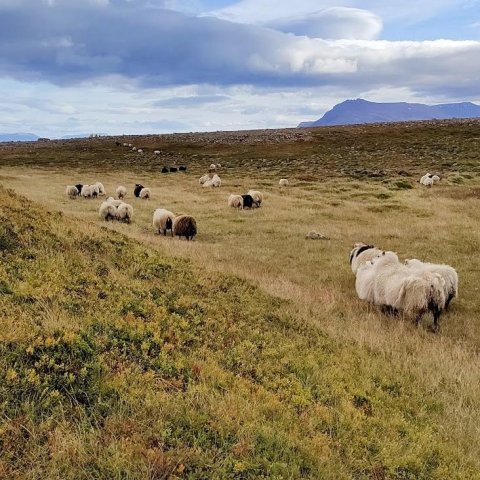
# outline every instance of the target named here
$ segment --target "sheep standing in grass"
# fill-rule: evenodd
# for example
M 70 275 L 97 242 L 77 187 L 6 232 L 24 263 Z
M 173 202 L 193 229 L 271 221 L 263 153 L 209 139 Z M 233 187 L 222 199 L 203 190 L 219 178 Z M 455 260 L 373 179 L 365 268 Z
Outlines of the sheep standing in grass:
M 440 275 L 433 273 L 419 275 L 400 263 L 397 255 L 393 252 L 383 252 L 383 254 L 376 257 L 372 260 L 373 294 L 373 303 L 380 306 L 389 308 L 414 318 L 418 326 L 423 315 L 430 311 L 433 315 L 435 332 L 439 327 L 439 318 L 445 307 L 444 282 Z M 367 280 L 371 279 L 367 274 Z M 369 287 L 365 286 L 368 292 Z
M 139 149 L 138 148 L 137 153 L 142 154 L 143 154 L 143 149 Z
M 252 196 L 255 205 L 258 209 L 260 207 L 262 202 L 263 202 L 263 195 L 261 192 L 253 190 L 250 190 L 246 193 Z
M 423 184 L 424 180 L 427 178 L 431 178 L 433 175 L 429 173 L 428 173 L 421 177 L 421 178 L 419 182 L 422 184 Z
M 232 208 L 243 208 L 243 200 L 242 195 L 237 195 L 233 194 L 229 196 L 228 201 L 228 206 Z
M 158 235 L 159 234 L 163 233 L 164 237 L 169 229 L 173 237 L 173 222 L 175 218 L 175 214 L 165 209 L 156 209 L 153 215 L 153 225 L 154 229 L 158 231 Z
M 405 265 L 411 270 L 418 273 L 424 272 L 435 273 L 439 274 L 443 279 L 445 283 L 444 288 L 446 300 L 445 303 L 445 309 L 448 309 L 449 305 L 453 298 L 458 297 L 458 275 L 455 269 L 448 265 L 423 262 L 417 259 L 409 259 L 405 261 Z
M 118 199 L 120 199 L 120 200 L 125 198 L 127 194 L 127 189 L 123 186 L 118 186 L 116 190 L 116 194 Z
M 99 211 L 99 217 L 106 221 L 113 220 L 116 218 L 117 208 L 115 205 L 108 201 L 104 201 L 100 206 Z
M 123 203 L 124 203 L 123 200 L 119 199 L 117 200 L 112 197 L 108 197 L 105 201 L 117 207 Z
M 251 195 L 247 194 L 243 195 L 241 195 L 243 202 L 243 209 L 248 208 L 253 208 L 254 202 L 253 198 Z
M 79 191 L 76 186 L 70 185 L 66 187 L 66 191 L 65 192 L 67 196 L 71 199 L 74 199 L 78 197 L 79 193 Z
M 75 186 L 77 189 L 79 193 L 77 194 L 80 195 L 81 195 L 82 189 L 84 185 L 82 184 L 76 184 Z
M 220 177 L 216 174 L 214 174 L 211 180 L 213 188 L 214 187 L 220 187 L 221 185 L 221 181 Z
M 160 155 L 161 152 L 159 150 L 155 150 L 154 153 L 154 155 Z
M 97 186 L 95 185 L 84 185 L 82 188 L 81 192 L 81 196 L 85 198 L 95 198 L 99 195 L 99 190 Z
M 279 180 L 279 186 L 284 187 L 288 186 L 289 184 L 289 180 L 284 178 Z
M 204 174 L 204 175 L 200 177 L 199 182 L 200 185 L 204 185 L 204 183 L 211 179 L 210 178 L 209 174 Z
M 116 219 L 123 222 L 130 223 L 133 217 L 133 207 L 130 205 L 126 203 L 123 202 L 117 207 L 116 212 Z
M 139 198 L 141 190 L 145 187 L 141 184 L 135 184 L 134 192 L 134 196 L 138 198 Z
M 351 268 L 353 273 L 356 274 L 358 269 L 360 265 L 364 264 L 370 261 L 374 258 L 382 253 L 383 251 L 377 248 L 372 245 L 368 245 L 362 242 L 354 244 L 353 248 L 350 254 L 350 262 Z
M 142 188 L 139 194 L 139 198 L 142 199 L 146 200 L 151 198 L 151 192 L 150 188 Z
M 180 215 L 174 219 L 173 224 L 173 233 L 175 236 L 184 237 L 188 240 L 192 240 L 197 233 L 197 225 L 195 220 L 192 216 L 184 215 Z
M 375 272 L 372 261 L 367 261 L 359 265 L 356 272 L 356 279 L 355 286 L 358 297 L 362 300 L 366 301 L 370 303 L 374 303 L 374 278 Z
M 434 184 L 438 183 L 440 180 L 440 176 L 436 175 L 434 175 L 431 177 Z
M 212 163 L 209 168 L 211 170 L 216 170 L 216 165 Z
M 105 196 L 106 194 L 105 188 L 103 184 L 101 182 L 97 182 L 94 184 L 98 189 L 98 196 Z

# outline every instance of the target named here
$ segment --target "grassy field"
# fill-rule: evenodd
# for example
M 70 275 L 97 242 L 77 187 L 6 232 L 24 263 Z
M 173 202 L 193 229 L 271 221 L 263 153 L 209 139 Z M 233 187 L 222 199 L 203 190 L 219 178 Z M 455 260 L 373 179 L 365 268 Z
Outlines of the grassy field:
M 0 472 L 7 478 L 236 478 L 415 479 L 480 478 L 480 360 L 479 250 L 480 244 L 480 121 L 452 121 L 317 129 L 119 138 L 147 150 L 142 156 L 127 150 L 110 138 L 0 146 L 0 184 L 14 191 L 0 190 L 0 242 L 1 402 L 2 410 Z M 355 241 L 363 241 L 397 251 L 402 257 L 449 263 L 460 272 L 460 295 L 442 321 L 439 335 L 428 333 L 429 318 L 419 330 L 408 322 L 386 316 L 357 299 L 347 257 Z M 137 181 L 153 189 L 152 201 L 129 198 L 135 211 L 132 225 L 100 222 L 97 215 L 99 200 L 66 199 L 64 185 L 99 181 L 112 193 L 120 183 L 131 189 Z M 194 243 L 153 235 L 152 211 L 159 207 L 196 216 L 200 231 Z M 227 209 L 227 195 L 257 188 L 265 193 L 264 207 L 253 211 Z M 221 189 L 201 189 L 196 181 L 211 163 L 220 163 Z M 444 178 L 434 189 L 421 188 L 417 179 L 427 171 L 438 171 Z M 161 165 L 187 164 L 188 173 L 160 174 Z M 313 228 L 327 235 L 330 240 L 305 240 L 305 234 Z M 287 189 L 277 187 L 281 176 L 291 179 Z

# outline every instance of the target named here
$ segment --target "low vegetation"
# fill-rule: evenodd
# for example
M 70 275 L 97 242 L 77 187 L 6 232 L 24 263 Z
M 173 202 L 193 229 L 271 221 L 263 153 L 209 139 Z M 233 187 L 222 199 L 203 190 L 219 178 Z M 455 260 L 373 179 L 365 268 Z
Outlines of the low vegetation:
M 416 126 L 378 126 L 305 130 L 295 136 L 272 132 L 271 142 L 255 142 L 251 132 L 223 142 L 229 135 L 129 138 L 148 153 L 138 159 L 108 138 L 0 147 L 0 259 L 0 478 L 148 478 L 479 479 L 480 389 L 478 277 L 480 237 L 477 192 L 480 186 L 475 122 L 428 122 Z M 370 241 L 406 256 L 450 263 L 460 272 L 460 292 L 437 335 L 381 313 L 357 300 L 347 255 L 356 240 Z M 102 180 L 108 192 L 141 181 L 152 188 L 152 201 L 135 200 L 128 191 L 136 213 L 132 225 L 99 221 L 97 200 L 69 200 L 64 193 L 65 184 Z M 157 207 L 194 215 L 200 229 L 194 243 L 154 234 L 150 218 Z M 266 194 L 261 209 L 239 212 L 226 206 L 229 193 L 243 193 L 254 187 Z M 199 188 L 197 178 L 216 158 L 222 162 L 222 188 L 210 190 Z M 418 183 L 418 174 L 437 169 L 443 176 L 440 186 L 425 190 Z M 188 173 L 160 174 L 159 167 L 177 159 L 188 166 Z M 330 240 L 307 241 L 304 234 L 315 228 Z M 290 187 L 278 188 L 280 177 L 289 177 Z M 118 169 L 112 174 L 110 164 L 115 158 Z M 155 146 L 162 155 L 147 155 Z

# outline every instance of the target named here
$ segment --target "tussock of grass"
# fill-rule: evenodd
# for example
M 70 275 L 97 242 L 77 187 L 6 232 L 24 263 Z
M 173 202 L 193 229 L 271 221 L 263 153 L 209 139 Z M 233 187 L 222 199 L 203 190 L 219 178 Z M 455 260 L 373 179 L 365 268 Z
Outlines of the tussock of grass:
M 167 257 L 118 233 L 88 225 L 80 226 L 63 216 L 50 213 L 0 187 L 0 215 L 9 222 L 3 233 L 5 248 L 0 259 L 2 286 L 0 298 L 0 364 L 1 438 L 0 471 L 4 478 L 239 478 L 474 478 L 476 466 L 440 428 L 446 405 L 423 388 L 414 372 L 407 377 L 373 351 L 334 339 L 306 321 L 287 315 L 288 304 L 264 293 L 250 283 L 235 276 L 201 272 L 188 261 Z

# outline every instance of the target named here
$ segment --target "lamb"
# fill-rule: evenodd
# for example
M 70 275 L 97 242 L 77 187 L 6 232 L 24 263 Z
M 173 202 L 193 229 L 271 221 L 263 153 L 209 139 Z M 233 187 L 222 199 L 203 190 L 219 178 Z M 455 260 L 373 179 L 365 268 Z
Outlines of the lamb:
M 147 200 L 151 198 L 151 192 L 150 188 L 142 188 L 142 189 L 139 194 L 139 198 L 142 199 Z
M 204 185 L 204 183 L 208 181 L 209 179 L 210 181 L 210 177 L 209 174 L 204 174 L 201 178 L 200 176 L 199 183 L 200 185 Z
M 105 196 L 106 194 L 105 188 L 103 184 L 101 182 L 97 182 L 94 184 L 97 188 L 98 186 L 98 195 L 101 196 Z
M 117 208 L 116 213 L 116 219 L 123 222 L 130 223 L 132 219 L 133 215 L 133 210 L 132 206 L 126 203 L 122 202 Z
M 159 234 L 163 233 L 165 237 L 167 230 L 170 230 L 173 238 L 173 222 L 175 218 L 175 214 L 165 209 L 156 209 L 153 215 L 153 227 L 157 230 Z
M 243 199 L 242 195 L 237 195 L 233 194 L 229 196 L 228 201 L 228 206 L 234 208 L 243 208 Z
M 353 273 L 356 274 L 358 269 L 360 265 L 366 263 L 382 253 L 383 251 L 377 248 L 372 245 L 368 245 L 362 242 L 354 244 L 353 248 L 350 254 L 350 262 L 351 268 Z
M 75 199 L 79 194 L 79 191 L 76 186 L 74 186 L 70 185 L 66 187 L 66 191 L 65 192 L 67 196 L 71 199 Z
M 145 187 L 141 184 L 135 184 L 134 192 L 134 196 L 138 198 L 139 198 L 141 190 Z
M 118 186 L 116 190 L 116 194 L 118 199 L 123 199 L 126 197 L 127 193 L 127 189 L 123 186 Z
M 100 206 L 99 211 L 99 217 L 106 221 L 116 219 L 117 207 L 108 201 L 104 201 Z
M 448 309 L 449 305 L 453 298 L 458 297 L 458 275 L 455 269 L 448 265 L 423 262 L 417 259 L 407 259 L 404 264 L 411 270 L 420 273 L 423 271 L 438 274 L 442 277 L 445 283 L 444 287 L 444 291 L 446 299 L 445 304 L 445 309 Z
M 214 174 L 211 180 L 213 188 L 214 187 L 220 187 L 221 185 L 221 181 L 220 177 L 216 174 Z
M 254 201 L 252 196 L 248 194 L 244 194 L 246 195 L 241 195 L 241 196 L 243 200 L 243 208 L 253 208 Z
M 184 237 L 188 240 L 192 240 L 197 233 L 197 227 L 195 219 L 191 216 L 185 215 L 180 215 L 174 219 L 173 224 L 173 233 L 175 236 Z
M 432 312 L 434 319 L 434 330 L 438 332 L 440 315 L 445 307 L 444 282 L 440 275 L 433 273 L 418 275 L 399 262 L 398 257 L 394 252 L 383 252 L 383 254 L 376 257 L 372 260 L 373 294 L 373 304 L 399 311 L 408 316 L 414 316 L 417 325 L 419 324 L 422 316 L 428 312 Z M 371 277 L 369 277 L 368 265 L 362 269 L 366 276 L 366 283 L 363 288 L 367 295 L 371 294 L 372 285 L 367 284 Z
M 288 186 L 289 183 L 288 179 L 283 178 L 279 180 L 279 186 L 284 187 Z
M 253 190 L 250 190 L 246 193 L 250 195 L 251 195 L 254 201 L 255 206 L 258 208 L 260 207 L 262 202 L 263 202 L 263 195 L 261 192 Z

